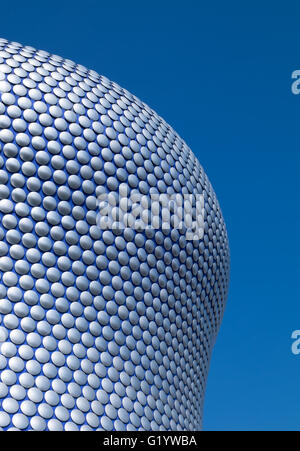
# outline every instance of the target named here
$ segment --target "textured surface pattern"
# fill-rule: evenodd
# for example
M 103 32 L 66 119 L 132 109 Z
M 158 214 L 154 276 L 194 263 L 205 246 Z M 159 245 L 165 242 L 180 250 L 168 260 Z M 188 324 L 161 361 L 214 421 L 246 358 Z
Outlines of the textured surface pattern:
M 227 236 L 221 212 L 213 190 L 200 164 L 186 144 L 157 114 L 131 94 L 106 78 L 71 61 L 0 39 L 0 366 L 0 427 L 5 430 L 192 430 L 200 428 L 206 379 L 211 351 L 222 317 L 227 294 L 229 263 Z M 203 240 L 187 241 L 182 230 L 102 230 L 97 224 L 97 197 L 103 190 L 116 191 L 121 184 L 147 195 L 151 193 L 201 193 L 205 202 L 205 223 Z

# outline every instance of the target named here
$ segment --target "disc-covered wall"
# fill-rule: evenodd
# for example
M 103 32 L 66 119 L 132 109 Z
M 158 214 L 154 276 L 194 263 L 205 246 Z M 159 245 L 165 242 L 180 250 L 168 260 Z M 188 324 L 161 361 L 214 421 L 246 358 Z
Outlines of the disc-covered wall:
M 229 271 L 229 255 L 226 229 L 215 194 L 200 164 L 186 144 L 163 119 L 130 93 L 104 77 L 68 60 L 12 42 L 0 39 L 0 399 L 0 427 L 4 430 L 196 430 L 201 427 L 203 400 L 210 355 L 222 317 L 227 294 Z M 148 196 L 154 194 L 202 195 L 204 200 L 204 234 L 200 240 L 187 240 L 184 229 L 173 227 L 169 230 L 151 227 L 139 230 L 132 227 L 104 229 L 99 226 L 99 195 L 117 192 L 121 187 Z

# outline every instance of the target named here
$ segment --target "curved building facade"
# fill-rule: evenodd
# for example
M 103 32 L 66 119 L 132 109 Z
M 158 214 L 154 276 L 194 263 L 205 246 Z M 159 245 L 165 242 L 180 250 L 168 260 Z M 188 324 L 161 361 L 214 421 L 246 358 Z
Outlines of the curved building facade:
M 95 72 L 57 56 L 2 39 L 0 45 L 0 427 L 4 430 L 200 430 L 206 380 L 211 352 L 222 318 L 227 295 L 229 272 L 229 253 L 226 229 L 215 193 L 199 162 L 185 143 L 161 117 L 129 92 Z

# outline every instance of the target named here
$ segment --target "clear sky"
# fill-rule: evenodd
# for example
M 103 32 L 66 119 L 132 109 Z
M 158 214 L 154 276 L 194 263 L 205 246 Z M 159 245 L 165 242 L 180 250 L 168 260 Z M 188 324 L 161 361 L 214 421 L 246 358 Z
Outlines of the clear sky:
M 300 4 L 296 1 L 258 1 L 148 0 L 20 1 L 1 1 L 1 37 L 46 50 L 76 61 L 107 76 L 138 96 L 152 107 L 175 128 L 197 155 L 209 176 L 219 198 L 227 224 L 230 238 L 232 265 L 230 294 L 224 320 L 213 356 L 207 390 L 204 424 L 205 430 L 253 430 L 300 429 L 300 358 L 291 353 L 291 333 L 300 327 L 300 292 L 299 288 L 300 222 L 300 97 L 291 94 L 291 73 L 300 68 Z

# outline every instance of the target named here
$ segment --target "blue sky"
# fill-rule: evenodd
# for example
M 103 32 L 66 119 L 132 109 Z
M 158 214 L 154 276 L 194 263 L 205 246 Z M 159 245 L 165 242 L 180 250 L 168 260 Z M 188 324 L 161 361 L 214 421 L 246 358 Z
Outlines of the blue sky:
M 300 428 L 300 358 L 291 354 L 291 333 L 300 327 L 300 294 L 299 290 L 300 220 L 299 192 L 300 184 L 300 97 L 291 94 L 291 73 L 300 68 L 300 3 L 295 1 L 222 1 L 206 2 L 198 0 L 105 1 L 101 0 L 27 1 L 1 2 L 1 37 L 46 50 L 74 60 L 105 75 L 131 91 L 151 106 L 175 128 L 197 155 L 208 174 L 219 198 L 227 224 L 230 239 L 232 264 L 230 293 L 224 320 L 213 355 L 207 389 L 204 424 L 205 430 L 294 430 Z

